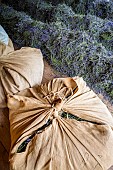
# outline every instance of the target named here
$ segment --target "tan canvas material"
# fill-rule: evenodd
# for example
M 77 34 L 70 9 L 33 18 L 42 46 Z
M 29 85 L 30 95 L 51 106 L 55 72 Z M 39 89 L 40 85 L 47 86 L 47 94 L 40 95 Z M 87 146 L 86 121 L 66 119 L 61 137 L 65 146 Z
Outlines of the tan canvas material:
M 2 108 L 6 106 L 6 95 L 9 94 L 14 94 L 24 89 L 31 87 L 35 85 L 39 85 L 41 82 L 43 74 L 43 57 L 41 51 L 38 49 L 28 47 L 24 47 L 19 50 L 14 51 L 1 56 L 0 59 L 0 108 Z
M 93 91 L 88 87 L 86 85 L 82 78 L 76 78 L 75 81 L 71 78 L 58 78 L 52 80 L 47 83 L 40 86 L 36 86 L 28 89 L 21 92 L 17 95 L 8 95 L 9 118 L 10 120 L 11 145 L 10 156 L 10 166 L 11 170 L 106 170 L 113 165 L 113 119 L 110 113 L 106 107 L 103 103 Z M 62 113 L 68 113 L 66 117 L 62 117 Z M 77 119 L 73 119 L 74 115 L 78 117 Z M 72 118 L 67 117 L 71 113 Z M 24 151 L 20 149 L 24 146 Z M 28 141 L 27 145 L 26 146 L 25 141 Z
M 2 55 L 6 55 L 11 52 L 15 50 L 14 49 L 12 41 L 9 39 L 9 41 L 8 45 L 7 45 L 0 41 L 0 58 Z

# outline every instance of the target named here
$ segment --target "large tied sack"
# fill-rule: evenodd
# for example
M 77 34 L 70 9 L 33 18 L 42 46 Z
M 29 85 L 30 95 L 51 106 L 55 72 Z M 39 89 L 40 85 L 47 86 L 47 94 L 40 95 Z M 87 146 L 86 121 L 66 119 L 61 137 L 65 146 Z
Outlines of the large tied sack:
M 19 50 L 11 52 L 5 55 L 2 55 L 0 58 L 0 108 L 2 108 L 6 106 L 6 95 L 9 94 L 14 94 L 19 92 L 20 91 L 33 86 L 35 85 L 39 85 L 41 83 L 43 74 L 43 57 L 41 51 L 38 49 L 28 47 L 24 47 Z
M 88 88 L 82 78 L 78 78 L 74 80 L 71 78 L 58 78 L 52 80 L 47 83 L 40 86 L 36 86 L 23 91 L 16 95 L 8 95 L 9 118 L 10 120 L 11 145 L 10 156 L 10 164 L 11 170 L 79 170 L 106 170 L 113 165 L 113 119 L 110 113 L 106 107 L 93 91 Z

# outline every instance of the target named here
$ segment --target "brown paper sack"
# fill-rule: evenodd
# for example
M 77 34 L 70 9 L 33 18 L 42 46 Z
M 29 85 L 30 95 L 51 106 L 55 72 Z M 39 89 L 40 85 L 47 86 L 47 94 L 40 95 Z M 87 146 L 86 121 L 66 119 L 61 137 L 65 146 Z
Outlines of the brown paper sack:
M 6 95 L 9 94 L 14 94 L 20 91 L 33 86 L 35 85 L 39 85 L 41 82 L 43 74 L 43 59 L 41 51 L 37 49 L 28 47 L 24 47 L 19 50 L 7 53 L 5 56 L 5 54 L 0 57 L 0 108 L 2 108 L 6 106 Z
M 10 166 L 11 170 L 106 170 L 113 165 L 113 119 L 110 113 L 106 107 L 103 103 L 92 90 L 88 87 L 81 77 L 74 80 L 71 78 L 58 78 L 52 80 L 45 84 L 28 89 L 22 92 L 17 95 L 8 95 L 9 118 L 10 120 L 11 145 L 10 156 Z

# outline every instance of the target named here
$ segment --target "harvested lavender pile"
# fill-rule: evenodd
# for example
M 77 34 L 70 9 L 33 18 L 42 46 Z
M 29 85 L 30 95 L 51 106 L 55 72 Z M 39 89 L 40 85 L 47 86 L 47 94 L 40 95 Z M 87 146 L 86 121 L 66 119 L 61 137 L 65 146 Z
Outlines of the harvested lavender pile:
M 29 46 L 41 49 L 44 56 L 52 66 L 63 74 L 70 76 L 82 76 L 89 86 L 95 90 L 96 92 L 101 93 L 112 102 L 113 96 L 113 4 L 112 0 L 92 0 L 90 1 L 86 0 L 82 1 L 76 0 L 55 0 L 57 1 L 49 0 L 33 0 L 35 1 L 29 0 L 21 1 L 15 0 L 5 0 L 4 3 L 0 5 L 0 18 L 1 24 L 5 29 L 14 43 L 19 47 L 25 46 Z

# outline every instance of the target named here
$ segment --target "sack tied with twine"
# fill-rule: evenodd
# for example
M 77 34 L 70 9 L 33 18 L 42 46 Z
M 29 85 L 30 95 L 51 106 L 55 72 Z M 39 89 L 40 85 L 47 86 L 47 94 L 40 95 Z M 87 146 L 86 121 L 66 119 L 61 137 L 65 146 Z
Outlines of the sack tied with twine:
M 107 108 L 104 104 L 98 97 L 85 83 L 82 78 L 77 77 L 75 80 L 71 78 L 57 78 L 52 80 L 47 83 L 25 90 L 15 95 L 8 95 L 9 118 L 10 120 L 11 145 L 10 156 L 10 166 L 11 170 L 79 170 L 106 170 L 113 165 L 113 130 L 113 119 L 110 113 Z

